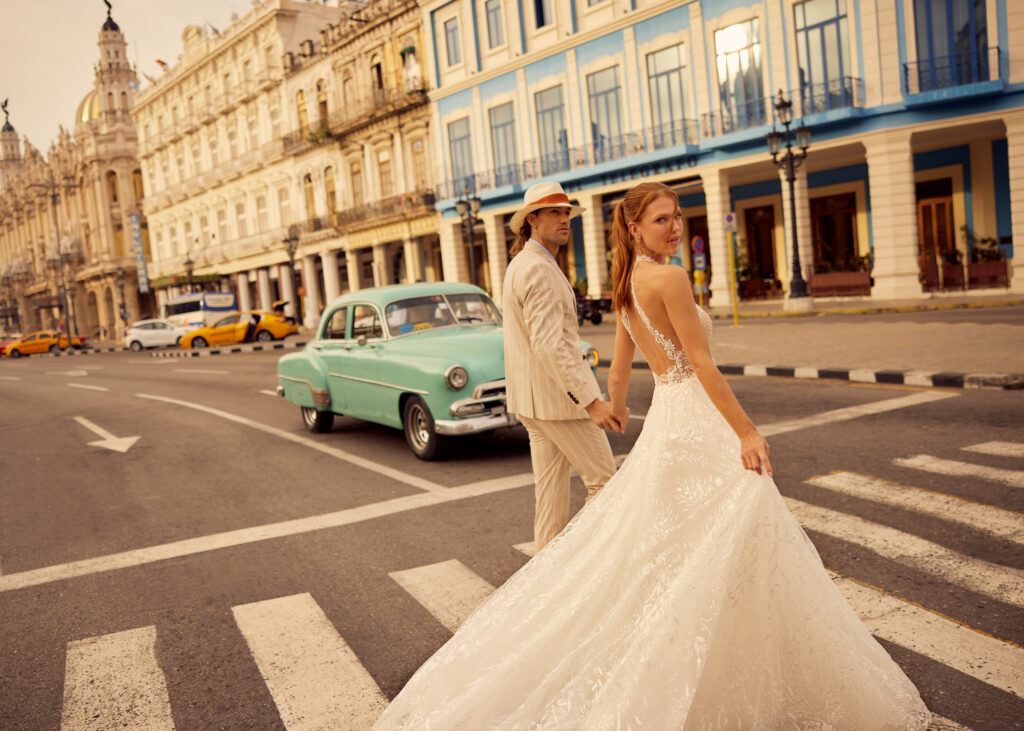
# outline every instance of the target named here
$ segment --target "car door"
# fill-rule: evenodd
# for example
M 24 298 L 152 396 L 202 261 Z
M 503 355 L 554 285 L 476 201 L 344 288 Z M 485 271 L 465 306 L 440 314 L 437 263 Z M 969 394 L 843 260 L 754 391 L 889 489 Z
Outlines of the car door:
M 34 333 L 23 338 L 21 343 L 17 347 L 21 354 L 26 355 L 38 352 L 38 335 Z
M 328 375 L 328 388 L 331 400 L 331 410 L 337 413 L 348 413 L 347 396 L 350 384 L 344 376 L 348 372 L 347 358 L 354 342 L 348 338 L 348 321 L 351 308 L 347 306 L 341 306 L 334 310 L 325 321 L 324 327 L 317 340 L 311 346 L 314 351 L 318 352 Z
M 226 344 L 236 342 L 234 338 L 237 323 L 239 315 L 237 313 L 218 320 L 212 325 L 209 332 L 209 345 L 213 346 Z
M 353 342 L 346 354 L 346 370 L 344 377 L 348 382 L 347 413 L 358 418 L 376 421 L 380 419 L 382 414 L 382 391 L 384 387 L 379 381 L 380 359 L 380 348 L 385 342 L 380 313 L 375 306 L 368 304 L 356 304 L 353 308 L 350 336 Z
M 176 345 L 177 335 L 174 327 L 168 323 L 164 322 L 153 322 L 148 324 L 149 331 L 147 334 L 147 340 L 153 346 L 159 346 Z

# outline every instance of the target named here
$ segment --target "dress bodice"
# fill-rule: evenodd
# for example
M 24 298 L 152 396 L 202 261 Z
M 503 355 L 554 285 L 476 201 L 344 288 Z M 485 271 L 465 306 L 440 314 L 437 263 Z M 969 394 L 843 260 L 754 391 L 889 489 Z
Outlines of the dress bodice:
M 692 366 L 685 352 L 668 337 L 655 328 L 638 300 L 635 289 L 635 279 L 636 263 L 643 261 L 658 263 L 655 259 L 643 254 L 638 254 L 630 275 L 630 283 L 633 305 L 644 325 L 672 362 L 668 370 L 660 374 L 654 373 L 655 382 L 659 385 L 679 382 L 694 375 Z M 712 327 L 712 321 L 710 315 L 704 310 L 698 306 L 698 314 L 706 336 L 710 342 Z M 622 311 L 620 315 L 628 332 L 633 336 L 630 322 L 626 312 Z

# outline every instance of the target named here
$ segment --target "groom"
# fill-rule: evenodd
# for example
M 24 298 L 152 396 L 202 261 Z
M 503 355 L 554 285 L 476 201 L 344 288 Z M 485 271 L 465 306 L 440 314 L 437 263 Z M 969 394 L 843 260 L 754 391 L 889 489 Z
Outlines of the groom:
M 516 236 L 503 287 L 504 346 L 508 412 L 516 412 L 529 433 L 536 499 L 534 531 L 535 546 L 538 551 L 565 527 L 569 519 L 570 495 L 570 464 L 577 470 L 587 488 L 589 501 L 616 471 L 609 443 L 602 429 L 623 432 L 625 426 L 613 415 L 609 402 L 603 401 L 597 381 L 582 355 L 574 292 L 554 257 L 569 239 L 569 221 L 584 210 L 571 204 L 558 182 L 534 184 L 526 193 L 523 207 L 514 214 L 509 225 Z

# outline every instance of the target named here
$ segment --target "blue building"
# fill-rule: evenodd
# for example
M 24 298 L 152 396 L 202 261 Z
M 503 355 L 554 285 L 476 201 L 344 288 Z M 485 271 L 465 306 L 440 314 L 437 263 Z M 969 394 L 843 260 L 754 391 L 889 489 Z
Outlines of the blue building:
M 678 190 L 684 210 L 685 242 L 702 239 L 709 245 L 712 305 L 729 303 L 727 213 L 734 212 L 739 292 L 743 298 L 784 297 L 788 294 L 795 240 L 812 296 L 869 295 L 878 299 L 919 298 L 993 285 L 1024 292 L 1024 257 L 1014 258 L 1014 228 L 1024 242 L 1024 6 L 1009 0 L 689 0 L 425 0 L 422 5 L 432 106 L 431 126 L 445 279 L 469 280 L 472 259 L 477 280 L 499 297 L 511 235 L 506 225 L 530 184 L 540 179 L 559 181 L 585 211 L 561 260 L 569 279 L 593 295 L 608 287 L 608 231 L 612 208 L 623 192 L 643 179 L 659 180 Z M 792 104 L 792 132 L 806 124 L 812 135 L 806 159 L 796 172 L 794 218 L 788 181 L 769 155 L 765 135 L 784 129 L 776 104 L 781 96 Z M 481 199 L 472 258 L 455 201 L 469 196 Z M 686 246 L 679 263 L 692 267 L 691 247 Z

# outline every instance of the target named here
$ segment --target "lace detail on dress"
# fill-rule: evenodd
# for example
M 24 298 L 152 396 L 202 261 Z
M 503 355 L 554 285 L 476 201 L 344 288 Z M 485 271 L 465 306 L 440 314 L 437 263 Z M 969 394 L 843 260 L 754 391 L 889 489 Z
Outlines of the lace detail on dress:
M 653 374 L 656 385 L 676 383 L 693 376 L 693 368 L 685 353 L 669 338 L 654 327 L 640 304 L 635 291 L 635 264 L 644 261 L 659 264 L 656 260 L 644 254 L 638 254 L 632 271 L 630 275 L 630 283 L 633 305 L 640 317 L 644 325 L 674 364 L 662 374 Z M 710 315 L 698 306 L 698 312 L 702 326 L 709 341 L 711 337 L 712 323 Z M 621 315 L 625 328 L 632 338 L 631 326 L 627 315 L 624 310 Z

